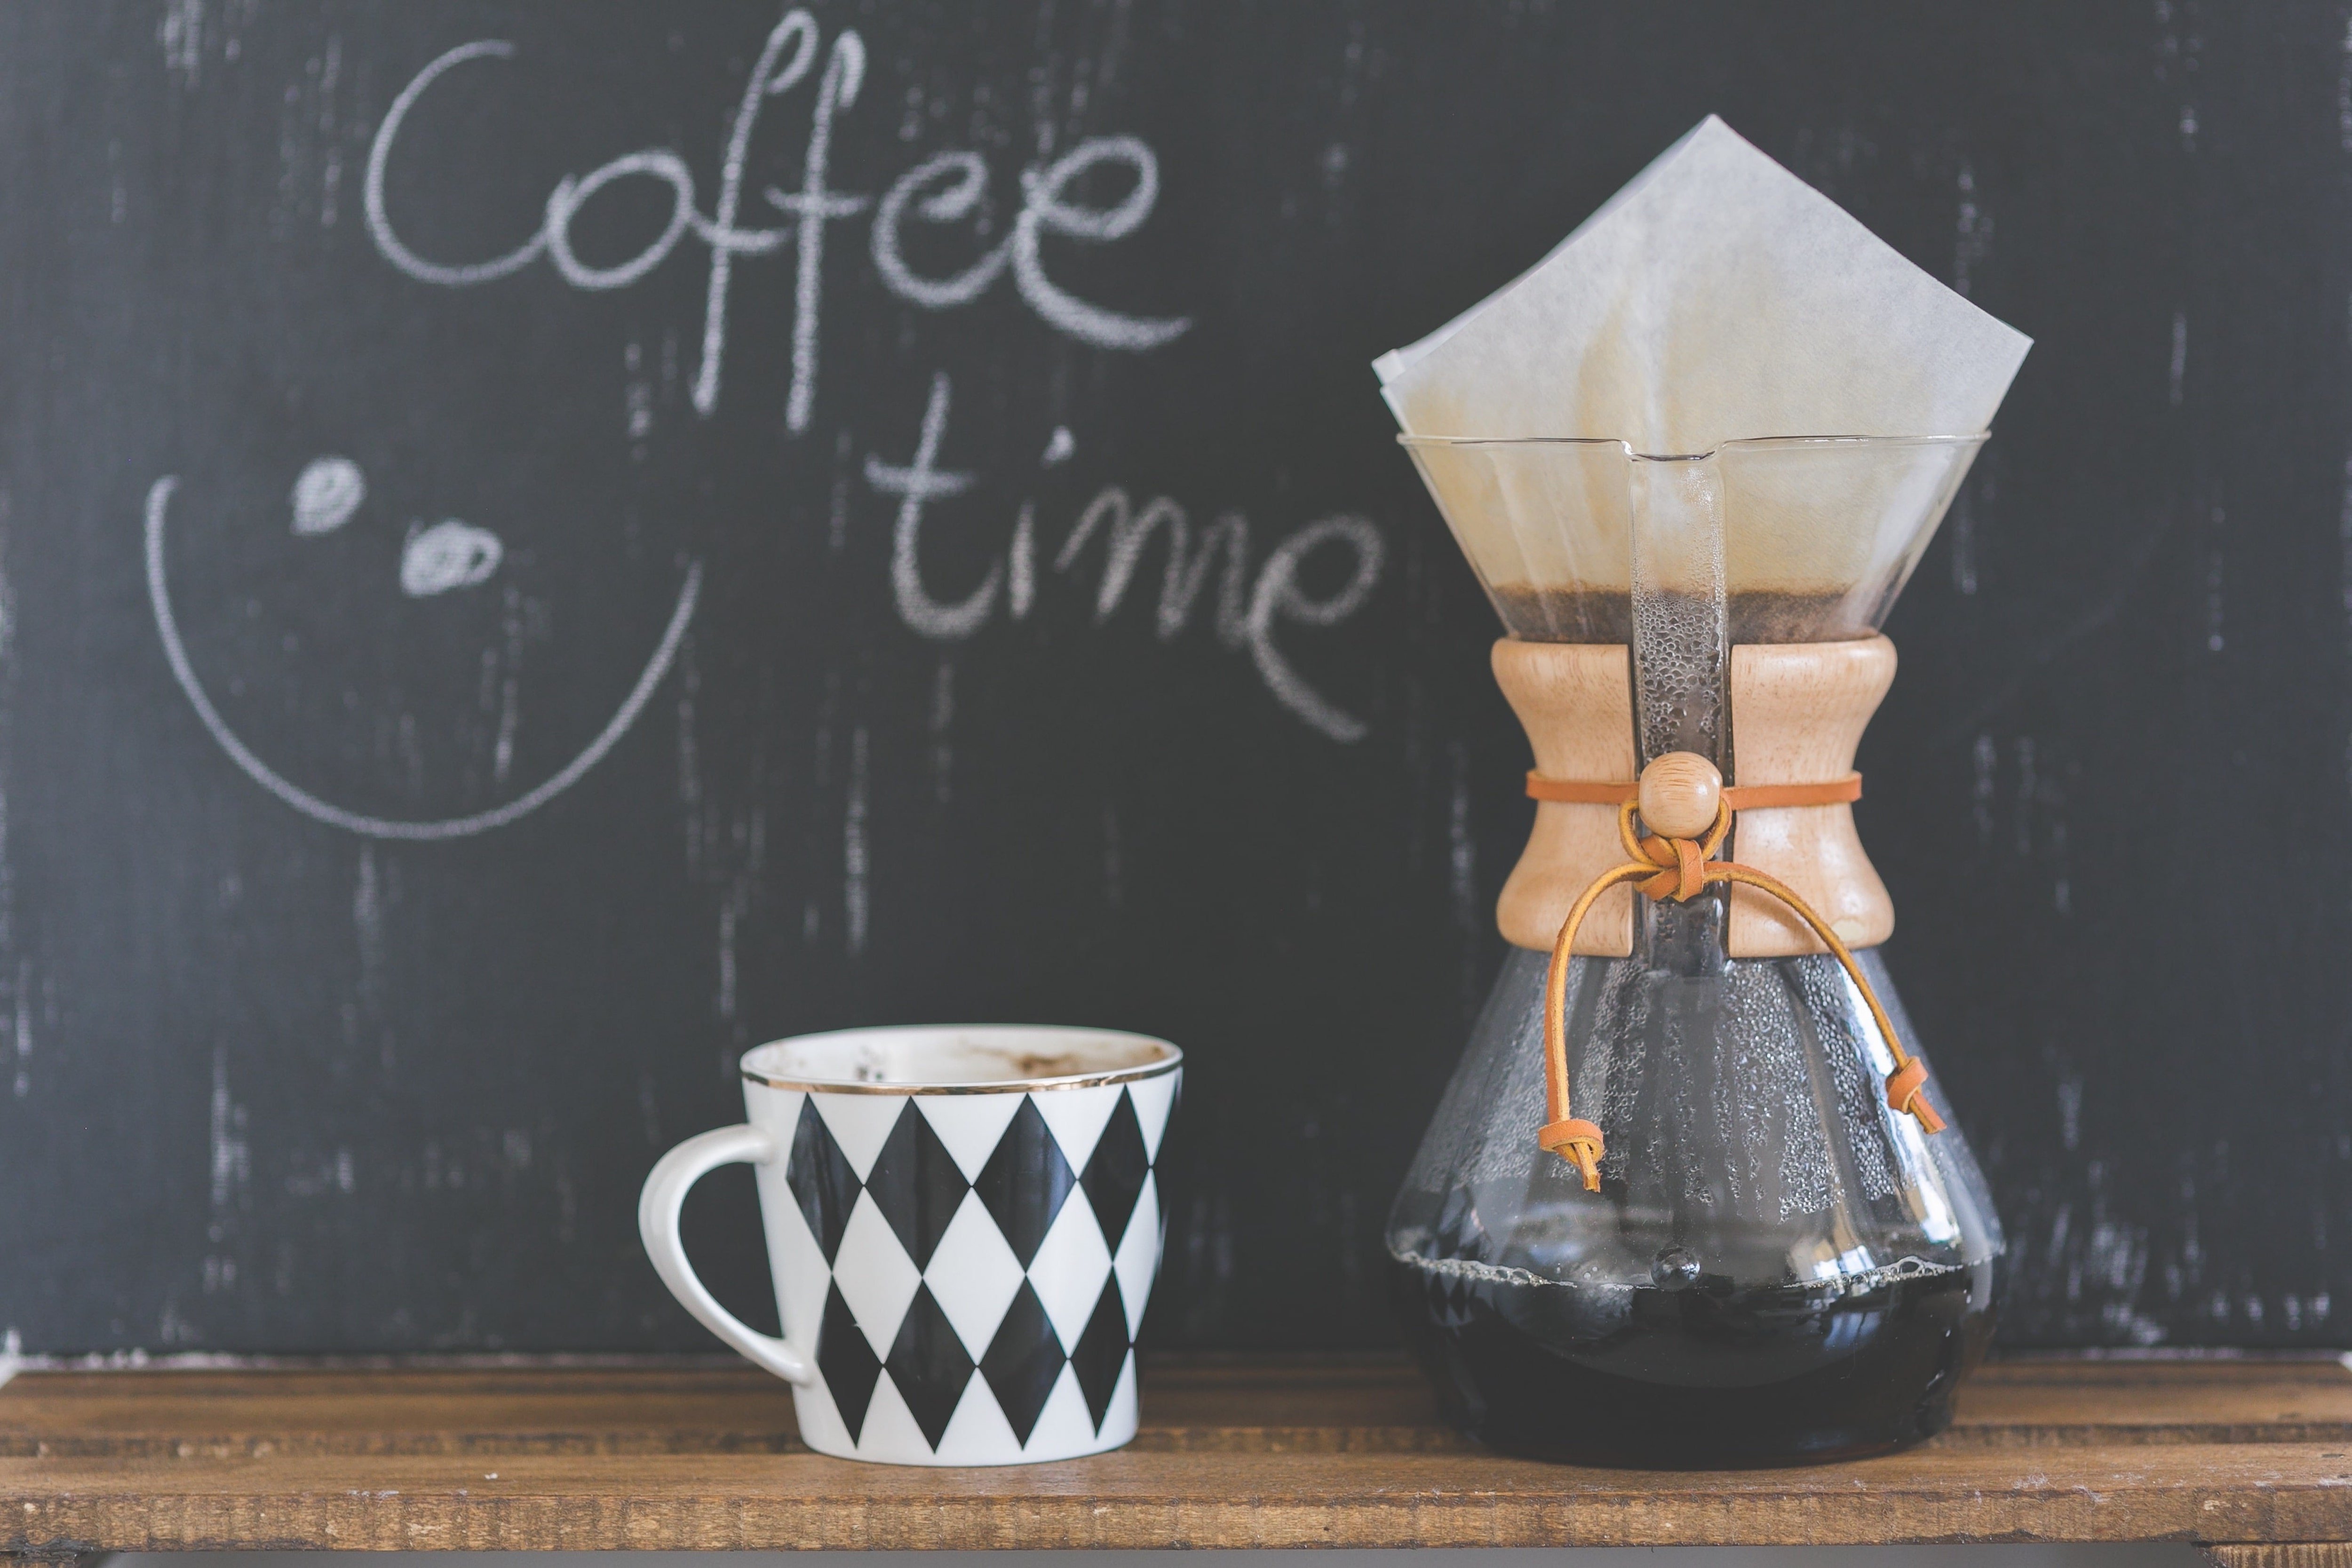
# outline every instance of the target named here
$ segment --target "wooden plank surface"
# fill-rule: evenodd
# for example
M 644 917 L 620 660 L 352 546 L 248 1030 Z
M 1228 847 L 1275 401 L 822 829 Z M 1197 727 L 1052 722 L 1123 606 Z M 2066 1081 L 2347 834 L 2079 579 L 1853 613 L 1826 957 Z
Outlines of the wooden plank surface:
M 2352 1376 L 2333 1361 L 2021 1361 L 1990 1367 L 1966 1390 L 1954 1432 L 1911 1453 L 1839 1466 L 1750 1472 L 1631 1472 L 1529 1463 L 1479 1451 L 1437 1423 L 1419 1375 L 1392 1362 L 1198 1363 L 1152 1367 L 1144 1381 L 1144 1430 L 1128 1450 L 1084 1461 L 992 1470 L 919 1470 L 833 1461 L 799 1448 L 782 1385 L 735 1366 L 34 1373 L 0 1390 L 0 1549 L 999 1547 L 1786 1543 L 2176 1539 L 2239 1543 L 2352 1541 Z M 2329 1558 L 2294 1555 L 2240 1559 L 2251 1568 L 2316 1568 Z
M 219 1457 L 280 1454 L 721 1453 L 798 1451 L 790 1395 L 782 1383 L 745 1364 L 730 1363 L 669 1366 L 479 1369 L 44 1372 L 26 1374 L 0 1391 L 0 1457 Z M 2272 1442 L 2352 1443 L 2352 1375 L 2333 1359 L 2094 1360 L 2053 1358 L 1998 1363 L 1980 1370 L 1964 1388 L 1955 1426 L 1938 1447 L 2100 1444 Z M 1385 1359 L 1192 1362 L 1150 1367 L 1136 1448 L 1150 1451 L 1476 1452 L 1475 1446 L 1439 1421 L 1424 1379 L 1403 1361 Z
M 1708 1543 L 1888 1543 L 1966 1541 L 2308 1540 L 2352 1535 L 2346 1502 L 2352 1467 L 2305 1445 L 2174 1445 L 2052 1450 L 2021 1468 L 2010 1451 L 1980 1448 L 1788 1471 L 1678 1474 L 1566 1468 L 1475 1455 L 1171 1454 L 1129 1451 L 1080 1462 L 962 1473 L 861 1465 L 805 1455 L 518 1456 L 489 1462 L 448 1456 L 0 1461 L 0 1498 L 9 1545 L 124 1549 L 647 1549 L 1629 1545 Z

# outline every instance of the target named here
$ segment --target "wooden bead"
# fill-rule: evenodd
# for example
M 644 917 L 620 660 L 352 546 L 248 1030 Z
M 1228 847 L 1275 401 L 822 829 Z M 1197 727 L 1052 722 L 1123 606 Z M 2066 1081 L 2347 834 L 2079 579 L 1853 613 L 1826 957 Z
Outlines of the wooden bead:
M 1639 816 L 1652 832 L 1672 838 L 1700 838 L 1716 822 L 1723 788 L 1721 772 L 1705 757 L 1686 751 L 1662 754 L 1642 771 L 1638 792 Z

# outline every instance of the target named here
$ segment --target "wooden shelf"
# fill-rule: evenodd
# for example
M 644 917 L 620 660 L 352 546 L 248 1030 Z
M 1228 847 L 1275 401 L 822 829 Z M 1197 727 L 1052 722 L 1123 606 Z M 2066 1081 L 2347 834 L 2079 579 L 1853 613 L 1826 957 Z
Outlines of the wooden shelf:
M 2215 1555 L 2242 1564 L 2352 1564 L 2341 1546 L 2280 1552 L 2256 1543 L 2352 1542 L 2352 1376 L 2332 1358 L 2190 1361 L 2027 1359 L 1990 1366 L 1966 1388 L 1953 1431 L 1909 1453 L 1837 1466 L 1766 1471 L 1671 1473 L 1594 1469 L 1507 1459 L 1476 1448 L 1437 1422 L 1418 1373 L 1391 1361 L 1178 1361 L 1147 1369 L 1139 1437 L 1125 1451 L 1078 1461 L 998 1469 L 927 1470 L 834 1461 L 799 1447 L 784 1386 L 746 1366 L 674 1365 L 442 1369 L 35 1372 L 0 1389 L 0 1550 L 42 1555 L 110 1550 L 956 1548 L 1779 1544 L 2178 1540 L 2242 1546 Z

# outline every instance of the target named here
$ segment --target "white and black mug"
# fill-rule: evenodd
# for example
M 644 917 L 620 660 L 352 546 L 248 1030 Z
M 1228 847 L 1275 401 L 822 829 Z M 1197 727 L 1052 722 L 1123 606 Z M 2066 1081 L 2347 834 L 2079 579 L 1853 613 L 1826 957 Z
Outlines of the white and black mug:
M 748 1121 L 688 1139 L 655 1165 L 640 1197 L 640 1233 L 656 1272 L 692 1314 L 735 1350 L 792 1384 L 801 1435 L 813 1449 L 838 1457 L 903 1464 L 984 1465 L 1062 1459 L 1120 1447 L 1137 1429 L 1135 1338 L 1160 1259 L 1166 1206 L 1153 1169 L 1181 1084 L 1182 1053 L 1167 1042 L 1127 1033 L 1041 1026 L 861 1028 L 775 1041 L 741 1058 Z M 677 1226 L 686 1191 L 709 1170 L 735 1162 L 753 1164 L 783 1337 L 756 1332 L 721 1307 L 690 1268 Z

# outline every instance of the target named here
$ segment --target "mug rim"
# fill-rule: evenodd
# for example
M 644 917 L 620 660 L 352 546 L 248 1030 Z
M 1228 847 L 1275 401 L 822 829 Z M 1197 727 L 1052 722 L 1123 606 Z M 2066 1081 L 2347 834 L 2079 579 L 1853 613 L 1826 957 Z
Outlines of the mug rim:
M 1131 1031 L 1068 1025 L 891 1025 L 861 1026 L 785 1037 L 766 1042 L 745 1052 L 738 1068 L 743 1080 L 776 1089 L 822 1093 L 906 1096 L 1013 1093 L 1082 1089 L 1138 1081 L 1176 1072 L 1182 1065 L 1184 1051 L 1168 1040 Z M 1000 1079 L 881 1082 L 809 1076 L 787 1077 L 753 1059 L 781 1047 L 878 1036 L 989 1042 L 991 1037 L 1011 1037 L 1033 1041 L 1041 1037 L 1138 1043 L 1157 1052 L 1154 1059 L 1131 1066 L 1076 1073 Z

